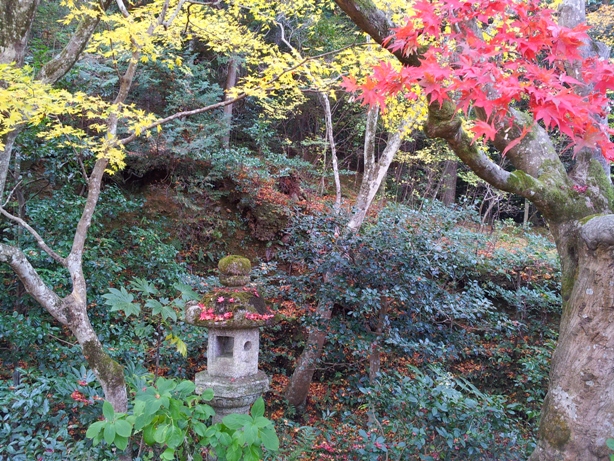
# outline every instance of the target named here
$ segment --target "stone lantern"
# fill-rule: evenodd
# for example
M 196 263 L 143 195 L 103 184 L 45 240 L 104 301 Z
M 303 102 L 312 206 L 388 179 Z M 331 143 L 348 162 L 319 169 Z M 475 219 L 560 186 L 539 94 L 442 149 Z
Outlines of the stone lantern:
M 269 381 L 264 372 L 258 370 L 259 340 L 259 328 L 268 322 L 273 317 L 255 288 L 245 286 L 250 280 L 251 262 L 242 256 L 231 255 L 221 259 L 218 265 L 220 282 L 223 286 L 205 294 L 199 303 L 194 302 L 186 304 L 186 322 L 208 329 L 207 370 L 197 373 L 195 379 L 196 393 L 200 394 L 209 387 L 214 393 L 214 400 L 210 403 L 216 412 L 213 423 L 220 422 L 226 414 L 239 413 L 247 414 L 254 401 L 269 388 Z

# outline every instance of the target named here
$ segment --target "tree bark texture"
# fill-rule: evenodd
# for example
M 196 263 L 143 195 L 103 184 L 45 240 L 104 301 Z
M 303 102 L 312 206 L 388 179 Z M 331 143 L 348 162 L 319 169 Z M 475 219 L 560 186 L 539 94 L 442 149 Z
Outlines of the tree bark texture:
M 455 160 L 447 160 L 444 164 L 441 182 L 441 187 L 439 193 L 440 199 L 445 206 L 450 207 L 455 203 L 457 180 L 458 174 L 457 176 L 458 162 Z
M 614 436 L 614 308 L 614 214 L 594 217 L 583 225 L 577 222 L 564 223 L 554 229 L 557 245 L 565 248 L 567 272 L 564 276 L 565 292 L 563 315 L 560 326 L 559 339 L 551 364 L 549 391 L 543 406 L 539 430 L 539 443 L 530 461 L 579 460 L 608 460 L 610 451 L 606 446 L 606 439 Z M 575 261 L 570 259 L 573 254 L 577 255 Z M 575 273 L 569 273 L 573 267 Z
M 28 39 L 32 23 L 40 0 L 3 0 L 0 4 L 0 64 L 14 63 L 18 66 L 22 66 L 24 61 Z
M 308 336 L 304 349 L 297 361 L 295 368 L 285 392 L 285 396 L 289 404 L 300 410 L 304 408 L 317 363 L 320 359 L 327 334 L 326 325 L 332 314 L 332 305 L 329 303 L 321 303 L 316 312 L 316 324 L 311 327 Z
M 354 213 L 348 224 L 348 228 L 355 233 L 361 227 L 367 212 L 387 173 L 390 165 L 402 142 L 402 127 L 399 130 L 390 135 L 386 146 L 379 160 L 375 162 L 374 152 L 371 154 L 374 156 L 368 159 L 365 154 L 365 170 L 356 202 Z
M 548 134 L 526 114 L 510 109 L 509 114 L 514 120 L 513 125 L 500 126 L 494 144 L 501 153 L 526 128 L 531 132 L 506 154 L 514 170 L 507 171 L 498 166 L 472 142 L 472 137 L 463 130 L 456 106 L 451 100 L 441 105 L 431 103 L 425 130 L 429 136 L 443 138 L 461 161 L 468 165 L 477 175 L 495 187 L 521 196 L 531 201 L 543 215 L 554 237 L 561 262 L 563 306 L 558 343 L 552 359 L 549 389 L 542 410 L 536 448 L 529 461 L 609 461 L 609 450 L 606 446 L 606 439 L 614 437 L 614 215 L 614 189 L 602 157 L 598 152 L 582 152 L 577 155 L 575 169 L 568 174 Z M 369 0 L 355 1 L 335 0 L 359 27 L 366 23 L 371 25 L 364 29 L 380 44 L 391 32 Z M 584 5 L 578 0 L 564 1 L 564 8 L 578 8 Z M 404 65 L 415 65 L 412 56 L 405 56 L 400 58 Z M 566 11 L 562 16 L 582 17 L 581 13 Z

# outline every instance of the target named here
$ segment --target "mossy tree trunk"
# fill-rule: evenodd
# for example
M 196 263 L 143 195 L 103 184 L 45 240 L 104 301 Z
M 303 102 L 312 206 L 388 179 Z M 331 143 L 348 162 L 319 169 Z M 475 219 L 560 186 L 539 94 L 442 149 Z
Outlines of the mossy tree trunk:
M 495 163 L 472 142 L 472 136 L 463 130 L 456 106 L 449 101 L 440 106 L 431 103 L 426 129 L 428 136 L 446 139 L 453 152 L 480 177 L 499 189 L 517 194 L 531 201 L 543 215 L 554 237 L 561 262 L 562 276 L 562 316 L 558 343 L 552 359 L 549 389 L 542 409 L 537 446 L 529 461 L 605 461 L 609 459 L 606 440 L 614 437 L 614 312 L 614 194 L 607 165 L 598 151 L 584 151 L 577 154 L 575 167 L 568 172 L 559 158 L 549 135 L 527 115 L 511 109 L 509 114 L 514 120 L 513 126 L 500 126 L 494 145 L 501 152 L 527 128 L 531 133 L 505 154 L 515 170 L 507 172 Z M 380 43 L 391 34 L 391 25 L 369 0 L 352 1 L 335 0 L 355 23 Z M 565 1 L 561 18 L 572 18 L 577 21 L 581 14 L 570 14 L 570 9 L 583 7 L 580 1 Z M 404 65 L 416 65 L 416 56 L 404 56 L 399 53 L 397 57 Z

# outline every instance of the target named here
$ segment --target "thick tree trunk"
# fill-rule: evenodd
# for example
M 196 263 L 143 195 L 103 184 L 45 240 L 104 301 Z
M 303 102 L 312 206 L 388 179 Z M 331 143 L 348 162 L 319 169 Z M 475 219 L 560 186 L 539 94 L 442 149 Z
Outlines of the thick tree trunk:
M 18 66 L 23 65 L 27 44 L 28 38 L 35 13 L 40 0 L 3 0 L 0 4 L 0 64 L 9 63 L 14 63 Z
M 539 442 L 529 461 L 608 461 L 610 451 L 606 445 L 606 440 L 614 436 L 614 334 L 614 215 L 595 217 L 582 226 L 575 222 L 552 226 L 560 250 L 563 269 L 563 292 L 564 302 L 558 344 L 552 359 L 549 391 L 543 405 L 539 429 Z

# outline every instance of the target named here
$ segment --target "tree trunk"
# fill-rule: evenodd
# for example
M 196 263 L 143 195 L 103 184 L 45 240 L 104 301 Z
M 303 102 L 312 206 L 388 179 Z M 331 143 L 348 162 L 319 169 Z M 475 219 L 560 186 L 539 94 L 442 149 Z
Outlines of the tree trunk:
M 336 146 L 334 138 L 334 134 L 332 120 L 332 113 L 329 99 L 327 93 L 320 92 L 318 94 L 325 113 L 326 134 L 326 138 L 329 144 L 331 152 L 331 159 L 333 170 L 336 194 L 335 195 L 334 209 L 337 211 L 340 209 L 342 196 L 341 195 L 341 188 L 336 151 Z
M 353 232 L 358 231 L 363 223 L 365 216 L 387 173 L 393 159 L 401 146 L 404 129 L 404 124 L 389 137 L 387 144 L 379 160 L 375 162 L 374 151 L 368 150 L 368 144 L 372 140 L 365 135 L 365 169 L 354 209 L 354 213 L 348 224 L 348 229 Z M 369 127 L 369 118 L 366 123 Z
M 3 0 L 0 4 L 0 64 L 10 63 L 14 63 L 19 67 L 23 65 L 28 39 L 34 16 L 40 0 Z
M 449 160 L 444 162 L 444 166 L 441 181 L 441 187 L 439 193 L 440 199 L 446 207 L 451 207 L 455 202 L 457 180 L 458 174 L 457 176 L 458 162 L 455 160 Z
M 332 311 L 332 305 L 329 303 L 321 303 L 318 307 L 316 313 L 316 319 L 317 323 L 311 327 L 304 350 L 299 357 L 285 393 L 286 398 L 290 404 L 300 411 L 304 408 L 317 363 L 321 356 L 327 333 L 326 326 L 331 317 Z
M 222 138 L 222 147 L 225 149 L 229 149 L 230 145 L 230 136 L 232 128 L 233 112 L 233 108 L 234 104 L 229 104 L 223 107 L 223 112 L 224 116 L 223 123 L 225 124 L 224 129 L 224 134 Z M 225 100 L 231 99 L 228 93 L 228 91 L 236 86 L 238 71 L 238 58 L 232 57 L 228 63 L 227 77 L 224 89 L 226 93 Z
M 561 253 L 561 262 L 563 269 L 563 310 L 557 347 L 552 358 L 549 391 L 543 405 L 539 429 L 539 442 L 529 461 L 546 461 L 609 460 L 610 451 L 606 445 L 606 438 L 614 438 L 614 367 L 614 321 L 612 315 L 614 308 L 614 214 L 592 218 L 582 226 L 575 222 L 569 222 L 551 227 Z

